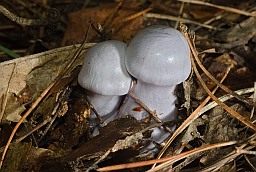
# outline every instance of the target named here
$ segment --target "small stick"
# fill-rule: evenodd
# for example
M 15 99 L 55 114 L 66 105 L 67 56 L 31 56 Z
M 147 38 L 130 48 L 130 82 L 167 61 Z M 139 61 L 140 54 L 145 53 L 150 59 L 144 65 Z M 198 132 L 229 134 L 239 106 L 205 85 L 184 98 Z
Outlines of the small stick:
M 229 141 L 231 142 L 216 143 L 218 144 L 205 145 L 195 149 L 184 152 L 180 154 L 168 157 L 162 158 L 163 159 L 158 159 L 146 161 L 137 162 L 124 164 L 115 165 L 106 167 L 103 167 L 95 170 L 99 171 L 108 171 L 125 169 L 130 168 L 140 167 L 150 165 L 156 163 L 160 163 L 168 161 L 172 161 L 173 163 L 183 159 L 187 157 L 204 151 L 213 149 L 221 147 L 228 146 L 236 144 L 236 141 Z M 150 172 L 149 170 L 148 172 Z
M 247 155 L 244 155 L 244 157 L 246 161 L 253 170 L 254 171 L 256 171 L 256 169 L 255 165 L 253 165 L 251 161 L 249 159 Z
M 118 111 L 117 116 L 118 117 L 120 116 L 120 112 L 121 113 L 123 108 L 125 104 L 128 100 L 129 98 L 129 94 L 132 93 L 135 87 L 136 83 L 136 82 L 133 78 L 132 83 L 132 85 L 128 92 L 128 93 L 125 97 Z
M 214 14 L 216 15 L 212 18 L 208 20 L 203 23 L 204 24 L 208 25 L 214 21 L 219 20 L 225 16 L 221 13 L 216 13 L 218 14 Z M 202 27 L 200 26 L 199 26 L 194 29 L 192 30 L 195 31 L 196 31 Z
M 30 135 L 32 134 L 39 129 L 44 126 L 52 120 L 52 119 L 53 118 L 49 117 L 47 118 L 41 123 L 28 132 L 24 135 L 13 141 L 16 143 L 19 143 L 20 142 L 26 138 Z
M 180 7 L 179 14 L 178 18 L 180 18 L 183 12 L 185 3 L 183 2 L 182 2 Z M 173 28 L 177 29 L 179 25 L 179 21 L 177 20 L 175 24 L 175 27 Z
M 256 82 L 254 82 L 254 90 L 253 99 L 253 103 L 255 103 L 256 101 Z M 255 109 L 255 107 L 252 107 L 250 119 L 252 119 L 254 115 Z
M 117 1 L 117 5 L 111 13 L 105 20 L 104 25 L 103 23 L 102 29 L 105 30 L 110 24 L 110 23 L 113 19 L 113 18 L 122 5 L 123 3 L 123 1 L 119 1 L 118 3 Z
M 217 30 L 217 28 L 206 24 L 204 24 L 194 21 L 179 17 L 168 15 L 159 14 L 155 13 L 147 13 L 143 16 L 150 18 L 163 19 L 167 20 L 176 21 L 187 23 L 189 23 L 201 26 L 202 27 L 204 27 L 210 29 Z
M 202 114 L 218 105 L 215 101 L 213 101 L 209 103 L 201 109 L 199 113 Z M 241 89 L 234 92 L 238 94 L 238 95 L 252 93 L 250 92 L 254 92 L 254 88 L 253 87 L 249 88 Z M 227 94 L 223 96 L 218 98 L 220 101 L 224 102 L 232 98 L 233 98 L 233 96 L 229 94 Z
M 49 117 L 51 118 L 46 120 L 49 120 L 49 124 L 48 125 L 45 129 L 41 136 L 38 140 L 40 143 L 44 137 L 47 133 L 51 127 L 54 121 L 57 119 L 58 115 L 57 111 L 60 106 L 60 102 L 59 104 L 58 102 L 54 109 L 52 113 L 52 115 L 55 115 L 53 117 Z M 43 124 L 44 123 L 47 121 L 43 121 L 42 126 Z
M 53 13 L 54 18 L 52 19 L 46 16 L 45 18 L 33 19 L 24 18 L 20 17 L 15 14 L 11 12 L 3 6 L 1 4 L 0 7 L 0 13 L 1 13 L 12 21 L 20 25 L 25 26 L 31 26 L 46 25 L 53 21 L 58 20 L 59 16 L 59 12 L 55 9 L 49 9 L 48 13 Z
M 119 30 L 119 29 L 124 23 L 132 20 L 141 16 L 145 14 L 149 11 L 152 10 L 152 7 L 148 7 L 148 8 L 139 12 L 135 14 L 133 14 L 124 18 L 117 22 L 113 24 L 113 28 L 115 28 L 112 30 L 116 31 Z
M 247 16 L 249 16 L 256 17 L 256 13 L 252 13 L 237 9 L 229 7 L 217 5 L 206 2 L 195 0 L 177 0 L 181 2 L 185 2 L 195 4 L 208 6 L 224 10 L 235 13 L 240 14 Z
M 142 15 L 147 13 L 149 11 L 153 9 L 152 7 L 148 7 L 148 8 L 139 12 L 135 14 L 129 15 L 131 16 L 126 17 L 119 22 L 118 21 L 118 25 L 119 23 L 123 23 L 134 19 Z
M 87 96 L 85 96 L 85 98 L 87 102 L 89 105 L 89 106 L 95 114 L 100 123 L 103 124 L 105 122 L 97 111 L 94 107 L 93 104 L 92 104 Z

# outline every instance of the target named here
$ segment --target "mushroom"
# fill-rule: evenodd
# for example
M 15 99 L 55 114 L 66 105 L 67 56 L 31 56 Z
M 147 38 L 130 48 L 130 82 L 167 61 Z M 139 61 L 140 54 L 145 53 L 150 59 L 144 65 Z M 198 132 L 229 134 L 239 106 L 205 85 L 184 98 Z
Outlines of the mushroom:
M 96 110 L 104 120 L 109 119 L 114 113 L 120 105 L 124 95 L 128 93 L 131 83 L 131 78 L 125 68 L 124 59 L 125 54 L 127 46 L 126 44 L 120 41 L 114 40 L 110 40 L 108 41 L 100 42 L 89 49 L 85 55 L 84 60 L 81 71 L 78 76 L 78 82 L 80 86 L 84 88 L 87 94 L 89 100 Z M 91 116 L 91 122 L 97 122 L 96 117 L 92 111 Z
M 176 88 L 176 85 L 182 82 L 189 76 L 191 69 L 190 52 L 189 47 L 184 37 L 179 31 L 167 26 L 155 25 L 146 28 L 140 31 L 131 41 L 127 48 L 125 59 L 126 68 L 131 75 L 137 79 L 137 83 L 132 93 L 137 97 L 150 109 L 154 111 L 155 110 L 158 116 L 163 122 L 172 121 L 177 118 L 177 109 L 175 105 L 177 103 L 177 99 L 174 93 Z M 120 114 L 123 115 L 132 115 L 139 120 L 143 120 L 149 116 L 148 112 L 142 108 L 130 97 L 129 97 Z M 169 134 L 163 127 L 153 128 L 153 131 L 150 137 L 156 142 L 160 143 L 166 139 Z M 152 144 L 146 149 L 152 148 L 154 144 Z

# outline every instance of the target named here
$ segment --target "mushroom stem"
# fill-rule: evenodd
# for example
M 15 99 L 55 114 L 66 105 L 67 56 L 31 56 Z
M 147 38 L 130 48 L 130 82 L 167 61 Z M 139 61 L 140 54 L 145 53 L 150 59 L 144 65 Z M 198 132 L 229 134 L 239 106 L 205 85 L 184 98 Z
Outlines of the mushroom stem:
M 88 98 L 96 110 L 105 121 L 106 122 L 110 120 L 110 116 L 112 116 L 117 110 L 121 104 L 122 100 L 123 100 L 123 96 L 118 96 L 102 95 L 94 93 L 88 93 L 87 91 Z M 91 110 L 91 124 L 94 126 L 99 123 L 95 114 Z
M 176 85 L 174 86 L 160 86 L 149 84 L 145 82 L 138 80 L 137 79 L 137 84 L 136 84 L 134 89 L 133 94 L 137 97 L 148 107 L 153 111 L 155 110 L 157 114 L 159 119 L 160 119 L 164 122 L 176 120 L 177 116 L 177 109 L 175 106 L 176 101 L 177 103 L 177 98 L 174 94 L 175 88 L 176 90 Z M 128 100 L 122 110 L 121 115 L 133 115 L 136 119 L 141 120 L 146 118 L 149 117 L 149 113 L 138 105 L 130 96 Z M 168 133 L 162 128 L 164 127 L 158 127 L 160 128 L 155 128 L 151 136 L 151 138 L 159 143 L 163 141 L 167 137 Z

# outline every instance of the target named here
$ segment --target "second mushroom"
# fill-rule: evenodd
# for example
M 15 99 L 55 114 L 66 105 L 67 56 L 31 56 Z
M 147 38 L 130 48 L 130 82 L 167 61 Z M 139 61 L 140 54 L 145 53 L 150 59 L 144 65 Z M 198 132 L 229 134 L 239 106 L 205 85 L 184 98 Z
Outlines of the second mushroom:
M 103 119 L 107 121 L 111 120 L 121 103 L 123 99 L 123 95 L 127 94 L 131 84 L 131 78 L 125 69 L 124 58 L 127 46 L 126 44 L 120 41 L 114 40 L 110 40 L 108 41 L 100 42 L 88 50 L 85 56 L 83 65 L 81 70 L 78 76 L 78 82 L 85 90 L 91 103 Z M 92 111 L 91 118 L 90 116 L 92 127 L 99 123 L 96 117 Z

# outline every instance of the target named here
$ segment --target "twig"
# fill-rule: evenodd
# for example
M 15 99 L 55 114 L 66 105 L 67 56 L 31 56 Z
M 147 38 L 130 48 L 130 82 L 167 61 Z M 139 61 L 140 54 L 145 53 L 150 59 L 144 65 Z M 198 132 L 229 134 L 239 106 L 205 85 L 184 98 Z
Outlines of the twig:
M 7 84 L 7 88 L 3 97 L 3 102 L 0 110 L 1 110 L 0 117 L 0 121 L 1 123 L 4 113 L 7 103 L 8 96 L 10 84 L 12 78 L 15 70 L 16 70 L 17 63 L 14 63 L 14 66 L 11 74 Z
M 178 18 L 180 18 L 184 9 L 184 7 L 185 3 L 183 2 L 182 2 L 180 7 L 179 14 Z M 177 29 L 179 25 L 179 22 L 177 21 L 176 20 L 175 27 L 173 28 Z
M 179 17 L 168 15 L 159 14 L 155 13 L 147 13 L 143 16 L 150 18 L 164 19 L 169 20 L 182 22 L 187 23 L 189 23 L 201 26 L 202 27 L 204 27 L 210 29 L 217 30 L 217 28 L 206 24 L 204 24 L 194 21 Z
M 253 99 L 253 103 L 255 103 L 256 101 L 256 82 L 254 82 L 254 90 Z M 252 107 L 250 119 L 252 119 L 254 114 L 255 108 L 256 107 Z
M 54 80 L 53 82 L 49 84 L 47 88 L 43 91 L 31 106 L 22 117 L 15 126 L 9 138 L 2 155 L 0 163 L 0 168 L 1 170 L 5 156 L 13 138 L 15 134 L 19 127 L 22 123 L 30 114 L 38 105 L 51 89 L 61 79 L 71 67 L 72 65 L 76 60 L 80 54 L 86 42 L 88 33 L 91 25 L 89 25 L 85 38 L 83 42 L 77 50 L 74 55 L 74 56 L 66 66 Z
M 52 120 L 52 119 L 53 118 L 49 117 L 47 118 L 41 123 L 28 132 L 24 135 L 13 141 L 16 143 L 19 143 L 20 142 L 32 134 L 39 129 L 44 126 Z M 39 141 L 40 143 L 40 140 Z
M 110 23 L 113 19 L 113 18 L 122 5 L 123 3 L 123 1 L 119 1 L 114 9 L 111 13 L 105 20 L 105 21 L 102 26 L 102 30 L 105 30 L 110 24 Z
M 136 82 L 133 78 L 132 80 L 131 87 L 130 88 L 121 105 L 119 109 L 118 108 L 117 117 L 121 117 L 119 116 L 123 114 L 119 114 L 121 113 L 124 106 L 128 100 L 129 98 L 129 94 L 133 92 L 134 88 L 135 88 Z
M 171 165 L 179 160 L 181 159 L 179 159 L 177 160 L 172 161 L 174 160 L 170 160 L 159 165 L 153 169 L 148 170 L 147 172 L 154 172 L 159 171 L 166 167 L 171 166 Z M 192 155 L 196 154 L 200 153 L 203 151 L 199 151 L 197 152 L 192 154 Z M 191 155 L 187 155 L 187 156 L 181 158 L 183 159 L 189 156 L 191 156 Z M 234 153 L 238 154 L 235 150 Z M 195 150 L 194 148 L 193 150 Z
M 251 151 L 239 148 L 237 148 L 237 152 L 241 154 L 247 154 L 252 155 L 256 155 L 256 151 Z
M 142 15 L 147 13 L 148 11 L 152 10 L 152 7 L 148 7 L 148 8 L 139 12 L 135 14 L 129 15 L 131 16 L 126 17 L 119 22 L 118 21 L 119 24 L 122 23 L 132 20 Z
M 60 17 L 59 13 L 57 9 L 49 9 L 48 14 L 45 18 L 37 19 L 30 19 L 19 17 L 15 14 L 11 12 L 7 9 L 4 6 L 0 5 L 0 13 L 1 13 L 12 21 L 20 25 L 26 26 L 25 25 L 31 26 L 46 25 L 52 22 L 56 22 L 59 18 Z
M 204 151 L 221 147 L 228 146 L 236 144 L 236 141 L 229 141 L 231 142 L 217 143 L 218 144 L 205 145 L 183 153 L 176 155 L 159 159 L 152 160 L 146 161 L 137 162 L 124 164 L 115 165 L 106 167 L 103 167 L 96 170 L 98 171 L 108 171 L 125 169 L 130 168 L 140 167 L 150 165 L 156 163 L 160 163 L 168 161 L 176 162 L 187 157 L 201 152 Z M 150 172 L 152 171 L 147 171 Z
M 216 15 L 212 18 L 208 20 L 203 23 L 204 24 L 208 25 L 214 21 L 219 20 L 222 18 L 223 18 L 224 15 L 219 13 L 216 13 L 218 14 L 214 14 Z M 195 28 L 194 31 L 196 31 L 202 27 L 200 26 L 199 26 Z
M 252 163 L 247 156 L 248 155 L 244 155 L 245 160 L 246 160 L 249 165 L 253 170 L 254 171 L 256 171 L 256 166 L 252 164 Z
M 219 169 L 221 167 L 229 162 L 233 161 L 234 159 L 240 155 L 242 154 L 239 153 L 235 150 L 234 149 L 231 153 L 227 154 L 224 158 L 213 164 L 200 170 L 197 171 L 200 172 L 211 172 L 215 170 L 215 171 Z M 241 148 L 247 146 L 244 144 L 240 146 Z
M 53 114 L 53 117 L 48 118 L 46 122 L 45 120 L 42 124 L 43 126 L 43 123 L 48 124 L 46 123 L 49 119 L 49 123 L 47 127 L 46 125 L 46 127 L 42 134 L 38 140 L 39 144 L 43 139 L 44 137 L 47 133 L 58 116 L 58 115 L 57 111 L 61 104 L 59 101 L 54 108 L 51 114 L 51 117 Z
M 47 123 L 45 122 L 49 121 L 49 124 L 48 125 L 43 132 L 38 140 L 38 142 L 41 142 L 42 140 L 49 130 L 54 122 L 60 114 L 60 110 L 63 110 L 60 108 L 64 108 L 61 106 L 64 106 L 66 100 L 65 99 L 66 95 L 70 93 L 70 91 L 69 87 L 65 87 L 67 88 L 64 88 L 58 96 L 57 95 L 55 106 L 52 111 L 50 115 L 50 119 L 46 119 L 41 125 L 43 126 L 44 122 L 46 126 Z M 49 95 L 50 94 L 46 95 L 49 96 Z
M 92 104 L 87 96 L 85 96 L 85 99 L 89 105 L 90 109 L 92 109 L 92 110 L 101 124 L 107 125 L 105 124 L 104 124 L 104 120 L 103 119 L 94 107 L 93 104 Z
M 202 114 L 218 105 L 214 100 L 213 102 L 211 102 L 202 108 L 199 113 Z M 246 94 L 253 92 L 254 92 L 254 88 L 252 87 L 250 88 L 241 89 L 234 92 L 239 95 Z M 222 102 L 224 102 L 232 98 L 233 98 L 233 96 L 229 94 L 225 95 L 221 97 L 217 98 Z
M 145 14 L 149 11 L 152 10 L 152 7 L 148 7 L 148 8 L 139 12 L 135 14 L 133 14 L 124 18 L 119 21 L 115 23 L 114 23 L 112 27 L 115 32 L 119 30 L 123 25 L 125 23 L 132 20 L 137 18 Z
M 112 148 L 111 148 L 108 150 L 101 156 L 100 157 L 95 163 L 94 161 L 94 164 L 87 169 L 86 172 L 88 172 L 97 168 L 97 165 L 105 159 L 111 152 Z
M 177 1 L 184 2 L 195 4 L 208 6 L 224 10 L 235 13 L 241 14 L 243 15 L 256 17 L 256 14 L 254 13 L 252 13 L 241 10 L 229 7 L 217 5 L 206 2 L 195 0 L 179 0 Z

